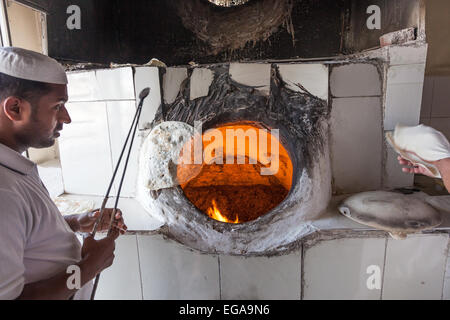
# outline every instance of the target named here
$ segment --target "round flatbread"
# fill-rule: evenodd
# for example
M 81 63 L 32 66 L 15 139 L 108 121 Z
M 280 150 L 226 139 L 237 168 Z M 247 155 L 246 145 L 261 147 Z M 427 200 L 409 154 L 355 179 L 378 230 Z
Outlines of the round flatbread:
M 423 201 L 414 197 L 392 192 L 379 191 L 356 194 L 345 200 L 339 207 L 339 211 L 345 216 L 359 223 L 372 227 L 390 232 L 394 238 L 405 238 L 408 233 L 416 233 L 425 230 L 434 228 L 442 223 L 442 214 Z

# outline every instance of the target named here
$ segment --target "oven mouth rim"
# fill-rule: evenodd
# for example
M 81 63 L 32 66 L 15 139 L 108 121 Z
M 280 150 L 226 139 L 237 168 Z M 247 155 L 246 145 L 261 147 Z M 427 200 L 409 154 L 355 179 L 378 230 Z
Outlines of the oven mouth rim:
M 190 205 L 192 210 L 188 210 L 198 216 L 203 217 L 212 224 L 212 229 L 223 228 L 227 231 L 241 231 L 245 228 L 250 227 L 250 228 L 264 222 L 263 220 L 273 220 L 273 219 L 277 212 L 276 211 L 281 209 L 283 205 L 288 202 L 295 191 L 298 181 L 298 157 L 292 150 L 292 146 L 288 143 L 283 143 L 283 139 L 287 136 L 287 128 L 279 128 L 280 130 L 279 143 L 285 148 L 292 163 L 293 170 L 291 186 L 286 197 L 273 208 L 255 219 L 250 221 L 239 223 L 232 223 L 219 221 L 210 217 L 205 213 L 201 211 L 188 199 L 180 185 L 176 186 L 175 188 L 185 201 Z M 202 122 L 202 131 L 205 132 L 210 129 L 227 126 L 238 125 L 248 125 L 263 129 L 270 130 L 275 128 L 259 120 L 250 120 L 244 119 L 233 121 L 234 120 L 220 121 L 217 116 L 207 121 Z M 221 114 L 221 116 L 226 116 L 226 114 Z

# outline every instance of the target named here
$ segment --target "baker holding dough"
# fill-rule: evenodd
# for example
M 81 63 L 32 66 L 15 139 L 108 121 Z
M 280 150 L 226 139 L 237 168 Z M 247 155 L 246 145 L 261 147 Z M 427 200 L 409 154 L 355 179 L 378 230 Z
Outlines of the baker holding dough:
M 100 272 L 111 265 L 114 259 L 115 239 L 127 229 L 123 221 L 121 212 L 117 212 L 114 232 L 109 236 L 99 241 L 87 236 L 82 247 L 74 232 L 91 232 L 99 212 L 82 214 L 78 216 L 63 217 L 51 199 L 38 174 L 37 165 L 21 155 L 28 147 L 45 148 L 53 145 L 64 125 L 70 123 L 71 119 L 65 106 L 68 99 L 67 88 L 67 78 L 64 70 L 58 62 L 44 55 L 18 48 L 0 48 L 0 299 L 88 299 L 90 295 L 92 280 Z M 68 266 L 76 266 L 80 269 L 81 290 L 68 288 L 68 281 L 73 273 L 67 273 Z M 106 231 L 112 210 L 108 208 L 98 230 Z
M 398 158 L 400 164 L 404 166 L 403 172 L 408 173 L 421 174 L 436 178 L 442 178 L 447 189 L 450 193 L 450 144 L 446 137 L 440 132 L 430 127 L 423 125 L 412 127 L 406 127 L 398 125 L 392 135 L 387 137 L 389 142 L 400 155 Z

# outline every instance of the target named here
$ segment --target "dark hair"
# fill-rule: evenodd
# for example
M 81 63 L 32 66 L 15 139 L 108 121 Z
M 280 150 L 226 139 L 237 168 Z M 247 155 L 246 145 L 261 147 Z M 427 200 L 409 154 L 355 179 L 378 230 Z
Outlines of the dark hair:
M 0 101 L 12 96 L 16 97 L 21 98 L 28 101 L 33 106 L 37 103 L 42 96 L 48 94 L 51 90 L 50 85 L 46 83 L 22 79 L 7 75 L 3 73 L 0 73 Z

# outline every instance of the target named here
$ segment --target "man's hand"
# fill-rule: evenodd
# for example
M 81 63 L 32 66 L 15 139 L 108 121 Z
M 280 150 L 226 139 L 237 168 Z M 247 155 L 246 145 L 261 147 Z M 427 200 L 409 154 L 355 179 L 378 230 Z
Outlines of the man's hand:
M 115 241 L 119 235 L 118 232 L 114 232 L 106 237 L 100 240 L 96 240 L 91 236 L 86 237 L 84 240 L 81 254 L 83 259 L 79 265 L 82 270 L 82 276 L 84 281 L 88 281 L 94 278 L 94 277 L 105 269 L 111 266 L 115 257 L 114 255 L 115 247 Z
M 406 173 L 416 174 L 420 174 L 434 178 L 434 176 L 432 172 L 431 172 L 427 169 L 421 166 L 417 166 L 400 156 L 398 156 L 398 160 L 401 165 L 407 167 L 405 167 L 401 170 Z M 438 163 L 436 162 L 430 162 L 430 163 L 435 165 Z
M 100 216 L 100 210 L 96 210 L 96 211 L 85 213 L 78 216 L 77 220 L 79 227 L 80 232 L 92 233 L 95 223 Z M 115 209 L 104 209 L 103 217 L 101 222 L 99 223 L 97 231 L 101 232 L 104 231 L 108 231 L 108 229 L 111 217 Z M 119 229 L 120 234 L 125 234 L 127 229 L 122 216 L 122 213 L 118 208 L 115 216 L 115 220 L 113 224 L 113 228 Z

